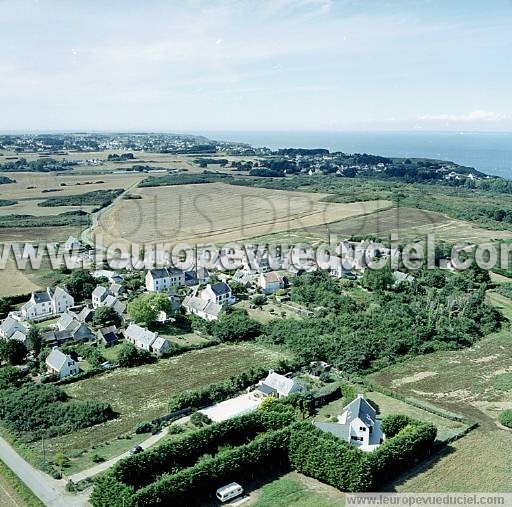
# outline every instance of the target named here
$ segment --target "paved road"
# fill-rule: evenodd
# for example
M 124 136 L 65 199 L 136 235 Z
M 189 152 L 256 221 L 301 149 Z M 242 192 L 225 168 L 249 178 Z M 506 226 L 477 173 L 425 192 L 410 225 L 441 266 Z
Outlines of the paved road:
M 130 191 L 137 187 L 140 182 L 144 178 L 142 178 L 127 188 L 117 197 L 113 200 L 111 204 L 91 214 L 90 218 L 91 220 L 91 225 L 86 230 L 82 231 L 80 239 L 82 243 L 87 244 L 91 246 L 96 246 L 91 236 L 91 234 L 98 225 L 100 216 L 106 211 L 112 207 L 125 197 Z
M 32 491 L 47 507 L 84 507 L 89 505 L 88 500 L 88 493 L 84 493 L 77 495 L 73 495 L 65 490 L 66 480 L 56 480 L 36 469 L 19 456 L 6 440 L 0 437 L 0 457 L 4 462 Z

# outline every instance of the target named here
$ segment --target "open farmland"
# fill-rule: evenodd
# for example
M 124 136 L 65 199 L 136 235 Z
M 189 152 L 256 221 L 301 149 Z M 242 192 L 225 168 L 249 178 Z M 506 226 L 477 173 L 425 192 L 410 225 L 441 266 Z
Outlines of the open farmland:
M 170 397 L 185 390 L 201 387 L 224 379 L 253 367 L 271 366 L 282 356 L 265 348 L 248 345 L 233 345 L 212 347 L 197 351 L 188 352 L 174 358 L 161 360 L 156 363 L 128 369 L 119 369 L 88 379 L 76 382 L 65 387 L 66 392 L 75 399 L 84 400 L 92 400 L 110 403 L 114 410 L 120 414 L 118 418 L 97 426 L 77 431 L 70 435 L 48 439 L 46 443 L 47 453 L 52 457 L 57 451 L 73 456 L 84 450 L 94 448 L 106 442 L 113 442 L 120 453 L 134 445 L 132 440 L 117 441 L 117 436 L 132 432 L 137 424 L 154 419 L 167 413 L 167 405 Z M 93 464 L 82 459 L 79 466 L 72 467 L 74 472 Z M 39 442 L 32 449 L 37 455 L 40 451 Z
M 305 228 L 371 212 L 390 205 L 390 201 L 373 201 L 344 204 L 321 202 L 326 194 L 284 191 L 234 186 L 219 183 L 141 188 L 132 192 L 143 199 L 121 201 L 101 215 L 96 232 L 100 232 L 106 241 L 159 242 L 220 242 L 233 241 L 256 236 Z
M 512 232 L 488 230 L 465 221 L 452 219 L 440 213 L 429 211 L 422 209 L 405 207 L 381 210 L 364 216 L 352 217 L 323 225 L 308 228 L 308 232 L 324 234 L 336 234 L 341 237 L 372 234 L 385 239 L 392 233 L 397 233 L 400 240 L 424 239 L 427 234 L 435 234 L 436 239 L 450 241 L 486 241 L 498 238 L 512 238 Z
M 49 173 L 35 172 L 7 172 L 2 174 L 16 180 L 16 182 L 0 186 L 0 198 L 9 199 L 20 201 L 24 199 L 38 199 L 42 200 L 52 197 L 63 197 L 69 195 L 75 195 L 98 190 L 104 190 L 118 188 L 126 188 L 140 181 L 145 176 L 138 173 L 122 174 L 109 173 L 101 174 L 97 170 L 89 175 L 73 170 L 62 173 L 53 172 Z M 40 208 L 40 214 L 48 214 L 48 209 Z M 57 190 L 52 192 L 43 192 L 43 190 Z

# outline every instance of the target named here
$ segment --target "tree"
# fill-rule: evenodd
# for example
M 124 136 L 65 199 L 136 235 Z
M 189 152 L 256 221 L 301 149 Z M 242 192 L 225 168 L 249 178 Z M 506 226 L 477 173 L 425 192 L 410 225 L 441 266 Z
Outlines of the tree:
M 171 304 L 166 294 L 162 293 L 152 293 L 150 294 L 144 294 L 129 302 L 128 307 L 128 312 L 134 321 L 138 323 L 143 323 L 147 325 L 156 320 L 160 313 L 161 312 L 169 313 L 171 310 Z
M 21 364 L 27 354 L 27 349 L 21 341 L 17 340 L 11 340 L 7 341 L 3 340 L 0 340 L 0 355 L 1 359 L 7 361 L 10 365 L 16 365 Z
M 243 341 L 252 339 L 259 335 L 261 331 L 261 324 L 250 318 L 245 310 L 235 310 L 233 311 L 224 313 L 218 321 L 213 326 L 212 330 L 213 336 L 224 342 L 233 341 Z
M 20 371 L 13 366 L 5 366 L 0 369 L 0 390 L 7 389 L 13 387 L 18 387 L 20 383 Z
M 27 337 L 29 348 L 33 351 L 35 356 L 38 356 L 42 348 L 42 344 L 43 342 L 40 330 L 36 325 L 32 325 L 29 330 Z
M 103 306 L 96 309 L 94 314 L 93 321 L 94 325 L 100 326 L 119 325 L 121 322 L 121 318 L 117 311 L 113 307 L 107 306 Z
M 257 294 L 259 295 L 255 295 L 252 299 L 252 303 L 257 306 L 260 307 L 264 305 L 267 301 L 267 300 L 266 296 L 262 294 Z
M 388 268 L 382 269 L 369 269 L 369 268 L 364 271 L 363 277 L 361 282 L 362 286 L 370 290 L 375 291 L 383 291 L 388 290 L 394 285 L 394 280 L 391 272 Z
M 82 300 L 91 297 L 92 292 L 96 286 L 97 282 L 88 271 L 81 269 L 73 271 L 65 280 L 66 285 L 69 292 L 75 299 Z
M 124 343 L 121 347 L 118 353 L 117 361 L 120 367 L 131 367 L 140 365 L 151 361 L 152 357 L 148 351 L 142 350 L 136 348 L 133 344 L 129 343 Z

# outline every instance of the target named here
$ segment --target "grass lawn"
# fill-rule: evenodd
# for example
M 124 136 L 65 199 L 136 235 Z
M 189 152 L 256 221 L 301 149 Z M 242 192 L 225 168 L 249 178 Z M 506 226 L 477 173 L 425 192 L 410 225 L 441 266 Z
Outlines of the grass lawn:
M 236 303 L 233 307 L 246 309 L 252 318 L 264 324 L 265 324 L 272 320 L 286 318 L 291 318 L 300 319 L 301 317 L 295 312 L 269 299 L 267 303 L 261 307 L 250 309 L 251 303 L 247 300 L 243 300 Z M 285 317 L 281 316 L 284 311 Z
M 197 345 L 201 345 L 208 343 L 208 339 L 194 332 L 187 332 L 180 328 L 170 323 L 166 324 L 157 324 L 155 323 L 149 327 L 153 331 L 157 331 L 161 337 L 166 339 L 173 344 L 184 346 Z
M 163 359 L 154 364 L 128 369 L 118 369 L 65 386 L 66 392 L 75 399 L 108 402 L 120 414 L 118 418 L 101 425 L 77 431 L 72 434 L 46 440 L 47 456 L 52 457 L 58 452 L 62 452 L 71 458 L 70 466 L 65 472 L 72 473 L 93 465 L 90 457 L 96 453 L 107 459 L 121 453 L 147 437 L 138 435 L 130 439 L 117 439 L 121 435 L 131 434 L 138 424 L 166 414 L 168 401 L 171 396 L 185 390 L 203 386 L 222 380 L 252 367 L 270 366 L 282 356 L 265 348 L 249 344 L 247 345 L 222 345 L 201 350 L 188 352 L 170 359 Z M 31 450 L 37 455 L 40 451 L 40 443 L 34 443 Z
M 400 481 L 390 485 L 389 489 L 402 492 L 510 492 L 512 463 L 512 433 L 504 430 L 489 431 L 482 429 L 476 429 L 461 439 L 449 445 L 446 451 L 414 470 L 414 475 L 402 477 Z
M 291 472 L 265 485 L 251 493 L 251 498 L 247 504 L 253 507 L 286 507 L 290 506 L 297 507 L 337 507 L 345 504 L 344 494 L 334 488 L 323 484 L 315 480 L 302 475 L 295 472 Z
M 404 414 L 419 420 L 433 423 L 438 429 L 437 439 L 443 441 L 453 436 L 466 427 L 465 424 L 442 417 L 412 406 L 404 402 L 377 392 L 365 392 L 365 397 L 377 406 L 381 417 L 394 414 Z M 336 400 L 321 408 L 315 418 L 315 420 L 324 421 L 328 421 L 342 413 L 342 400 Z
M 486 295 L 488 302 L 500 310 L 507 319 L 512 321 L 512 300 L 509 298 L 497 292 L 492 291 L 488 291 Z
M 16 475 L 0 460 L 0 505 L 3 507 L 44 507 L 43 503 L 38 499 Z

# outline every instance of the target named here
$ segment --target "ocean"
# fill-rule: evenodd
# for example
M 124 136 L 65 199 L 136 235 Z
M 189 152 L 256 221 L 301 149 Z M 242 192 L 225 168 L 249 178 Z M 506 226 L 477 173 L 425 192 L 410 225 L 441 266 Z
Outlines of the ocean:
M 421 157 L 447 160 L 472 167 L 485 173 L 512 179 L 512 133 L 454 132 L 421 132 L 417 131 L 405 132 L 281 132 L 218 131 L 200 133 L 215 140 L 244 142 L 256 147 L 265 146 L 272 149 L 288 147 L 313 148 L 326 148 L 332 151 L 341 151 L 349 153 L 367 153 L 392 157 Z

